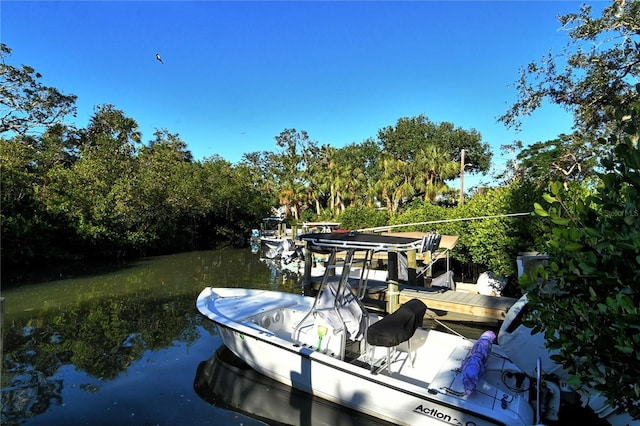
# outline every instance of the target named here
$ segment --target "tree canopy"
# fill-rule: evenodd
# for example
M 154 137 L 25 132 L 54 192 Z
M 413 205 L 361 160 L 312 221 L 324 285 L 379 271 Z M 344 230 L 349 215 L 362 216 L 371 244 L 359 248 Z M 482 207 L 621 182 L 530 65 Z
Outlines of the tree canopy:
M 75 113 L 76 109 L 75 105 L 76 95 L 64 95 L 55 88 L 45 86 L 39 81 L 43 76 L 27 64 L 19 67 L 6 64 L 5 59 L 13 52 L 5 43 L 0 43 L 0 134 L 10 131 L 20 135 L 25 135 L 37 129 L 44 130 L 49 126 L 60 123 L 66 115 Z
M 580 192 L 565 189 L 560 182 L 553 182 L 544 198 L 546 207 L 536 203 L 535 214 L 550 220 L 547 224 L 545 251 L 549 256 L 549 266 L 540 268 L 522 279 L 522 285 L 527 292 L 532 309 L 527 322 L 533 329 L 544 333 L 550 349 L 558 351 L 554 358 L 572 374 L 570 384 L 579 387 L 584 385 L 602 392 L 612 407 L 620 407 L 640 419 L 640 363 L 640 233 L 640 152 L 637 142 L 640 131 L 640 103 L 630 110 L 622 105 L 625 119 L 617 121 L 625 136 L 621 139 L 611 135 L 610 142 L 616 147 L 601 163 L 604 172 L 599 173 L 600 183 L 595 193 L 586 197 Z
M 534 206 L 536 215 L 547 219 L 538 248 L 549 255 L 549 262 L 521 280 L 522 287 L 528 294 L 531 309 L 526 321 L 533 329 L 544 333 L 554 357 L 571 375 L 569 382 L 576 387 L 585 386 L 603 392 L 611 406 L 627 411 L 636 419 L 640 418 L 640 389 L 639 385 L 640 321 L 640 228 L 638 196 L 640 188 L 638 140 L 640 136 L 640 88 L 637 84 L 640 70 L 640 4 L 630 1 L 616 0 L 598 17 L 591 17 L 591 6 L 583 6 L 579 13 L 561 16 L 560 20 L 570 37 L 564 68 L 557 65 L 562 57 L 551 55 L 523 69 L 518 85 L 519 99 L 501 119 L 508 125 L 518 125 L 520 118 L 541 106 L 543 98 L 574 112 L 575 132 L 571 135 L 562 135 L 556 140 L 535 144 L 521 151 L 515 164 L 547 188 L 547 192 Z
M 603 10 L 602 16 L 592 16 L 592 6 L 586 4 L 581 7 L 579 12 L 560 16 L 559 20 L 569 39 L 563 53 L 550 52 L 538 61 L 530 63 L 520 71 L 520 77 L 515 86 L 518 93 L 518 99 L 500 119 L 507 126 L 520 127 L 522 118 L 542 106 L 544 99 L 574 113 L 574 126 L 584 134 L 601 134 L 609 129 L 609 116 L 617 104 L 623 107 L 632 105 L 639 99 L 634 87 L 640 72 L 640 46 L 637 41 L 640 30 L 640 4 L 634 1 L 615 0 Z

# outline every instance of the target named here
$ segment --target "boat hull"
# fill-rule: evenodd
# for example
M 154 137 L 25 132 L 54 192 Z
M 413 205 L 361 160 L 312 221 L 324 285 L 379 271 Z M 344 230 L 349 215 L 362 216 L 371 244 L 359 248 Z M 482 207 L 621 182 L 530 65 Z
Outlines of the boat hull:
M 299 424 L 303 425 L 364 426 L 386 426 L 390 424 L 325 400 L 280 383 L 254 370 L 232 353 L 226 346 L 222 345 L 211 358 L 199 364 L 194 382 L 194 389 L 201 398 L 214 405 L 240 412 L 270 423 L 275 422 L 279 424 L 292 425 Z
M 297 312 L 312 308 L 313 298 L 288 293 L 274 298 L 273 292 L 263 291 L 253 295 L 250 290 L 237 290 L 237 304 L 226 313 L 215 310 L 215 297 L 229 298 L 231 289 L 205 289 L 198 299 L 198 309 L 215 323 L 223 343 L 238 357 L 258 372 L 281 383 L 358 411 L 395 424 L 410 425 L 446 424 L 455 425 L 533 425 L 531 408 L 522 406 L 523 399 L 512 397 L 506 409 L 495 402 L 487 404 L 483 402 L 486 398 L 480 394 L 469 396 L 453 395 L 438 388 L 435 380 L 430 382 L 418 376 L 409 381 L 383 374 L 374 374 L 369 367 L 359 362 L 346 362 L 314 349 L 312 345 L 281 337 L 256 324 L 268 318 L 272 327 L 278 313 L 285 308 Z M 239 321 L 243 317 L 252 316 L 250 321 Z M 419 362 L 430 362 L 427 358 Z M 249 303 L 253 297 L 256 303 Z M 279 320 L 287 319 L 285 314 Z M 456 377 L 446 374 L 442 377 Z M 259 313 L 251 316 L 248 312 Z
M 256 371 L 279 382 L 327 400 L 399 425 L 441 424 L 462 425 L 510 425 L 487 418 L 481 418 L 468 413 L 464 413 L 453 407 L 442 406 L 442 403 L 427 399 L 418 394 L 412 394 L 405 389 L 381 382 L 372 384 L 369 374 L 357 374 L 349 368 L 338 367 L 333 363 L 326 363 L 311 357 L 312 349 L 307 349 L 301 352 L 286 349 L 262 340 L 247 336 L 226 327 L 219 327 L 219 332 L 224 344 L 241 359 L 245 361 Z M 264 363 L 265 359 L 277 360 L 277 363 Z

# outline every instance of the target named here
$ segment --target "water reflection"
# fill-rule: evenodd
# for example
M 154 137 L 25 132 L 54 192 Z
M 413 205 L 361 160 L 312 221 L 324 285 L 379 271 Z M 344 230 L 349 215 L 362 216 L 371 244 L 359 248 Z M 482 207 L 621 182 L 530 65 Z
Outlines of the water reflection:
M 183 387 L 192 393 L 193 372 L 199 362 L 209 356 L 219 344 L 210 344 L 215 332 L 213 325 L 196 312 L 195 305 L 197 294 L 207 285 L 273 289 L 292 292 L 301 292 L 299 278 L 281 274 L 246 249 L 223 249 L 146 259 L 100 270 L 97 275 L 65 276 L 56 280 L 49 279 L 4 290 L 5 310 L 3 335 L 2 392 L 2 425 L 41 421 L 49 424 L 69 407 L 74 407 L 71 414 L 64 418 L 66 424 L 95 424 L 95 414 L 100 410 L 90 410 L 85 418 L 78 414 L 93 404 L 104 404 L 104 397 L 85 400 L 88 395 L 104 394 L 105 385 L 119 386 L 141 371 L 153 371 L 155 365 L 140 364 L 153 358 L 159 353 L 166 352 L 177 358 L 190 358 L 189 371 L 180 371 L 173 381 L 163 381 L 159 387 L 147 385 L 155 382 L 147 378 L 134 385 L 148 395 L 172 395 L 176 387 Z M 99 420 L 108 425 L 116 422 L 116 410 L 106 407 Z M 183 424 L 182 421 L 168 421 L 169 414 L 165 413 L 153 424 Z M 120 412 L 132 424 L 140 424 L 140 418 L 133 419 Z M 115 393 L 113 398 L 116 402 L 122 393 Z M 193 417 L 198 412 L 190 408 Z M 216 411 L 218 417 L 226 414 Z M 76 403 L 83 400 L 82 408 Z M 172 400 L 173 407 L 180 405 Z
M 228 407 L 269 422 L 290 425 L 330 425 L 334 426 L 385 425 L 391 424 L 343 407 L 320 398 L 310 396 L 303 392 L 281 384 L 256 372 L 238 358 L 223 345 L 207 360 L 200 363 L 194 381 L 194 388 L 200 397 L 212 404 L 221 407 Z

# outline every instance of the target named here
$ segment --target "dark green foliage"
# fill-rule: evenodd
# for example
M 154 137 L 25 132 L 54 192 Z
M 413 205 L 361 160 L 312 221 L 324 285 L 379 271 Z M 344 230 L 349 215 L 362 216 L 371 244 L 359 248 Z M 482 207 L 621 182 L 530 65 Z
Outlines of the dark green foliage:
M 388 219 L 387 212 L 364 206 L 357 206 L 355 207 L 347 207 L 337 218 L 337 222 L 341 223 L 341 228 L 344 229 L 354 230 L 373 227 L 383 226 L 387 225 Z
M 436 146 L 443 151 L 443 160 L 459 162 L 462 148 L 466 150 L 465 163 L 468 163 L 467 170 L 473 172 L 485 172 L 489 170 L 492 156 L 489 145 L 482 142 L 482 137 L 475 129 L 467 130 L 457 128 L 451 122 L 433 123 L 423 114 L 411 118 L 405 117 L 398 119 L 396 126 L 388 126 L 378 131 L 378 138 L 385 152 L 389 153 L 396 159 L 411 161 L 417 160 L 422 155 L 420 151 L 430 145 Z M 444 176 L 445 180 L 450 178 Z
M 2 141 L 0 152 L 3 168 L 2 179 L 2 226 L 3 266 L 23 266 L 36 261 L 100 257 L 126 257 L 207 248 L 225 243 L 245 244 L 251 230 L 269 211 L 273 199 L 252 179 L 251 170 L 245 165 L 234 166 L 219 158 L 213 157 L 202 162 L 194 162 L 184 142 L 177 136 L 164 131 L 156 131 L 156 139 L 147 146 L 138 147 L 137 123 L 112 106 L 97 108 L 88 129 L 79 136 L 65 132 L 58 126 L 54 126 L 41 137 L 17 137 Z
M 602 392 L 613 406 L 619 406 L 640 418 L 640 279 L 640 151 L 637 144 L 640 127 L 640 103 L 635 103 L 632 108 L 619 107 L 610 117 L 624 135 L 620 138 L 613 132 L 607 143 L 615 147 L 607 158 L 602 159 L 603 172 L 599 174 L 600 184 L 592 197 L 566 189 L 559 183 L 551 183 L 548 194 L 544 194 L 545 206 L 535 203 L 535 214 L 545 218 L 548 238 L 546 248 L 550 258 L 548 267 L 541 267 L 531 275 L 521 280 L 521 285 L 528 292 L 533 314 L 527 320 L 535 331 L 545 332 L 549 348 L 560 351 L 555 359 L 572 374 L 571 384 L 577 386 L 586 385 Z
M 434 231 L 444 235 L 459 236 L 458 242 L 451 254 L 452 258 L 464 263 L 474 263 L 483 269 L 492 270 L 499 276 L 514 277 L 516 270 L 516 259 L 519 252 L 531 250 L 539 233 L 537 221 L 529 216 L 506 217 L 514 213 L 529 213 L 535 194 L 532 185 L 526 181 L 518 181 L 507 187 L 484 190 L 478 193 L 463 205 L 454 207 L 443 207 L 426 202 L 419 204 L 415 203 L 401 214 L 393 218 L 390 224 L 398 224 L 435 222 L 407 227 L 398 228 L 396 230 L 428 232 Z
M 531 180 L 547 182 L 551 180 L 564 181 L 581 181 L 593 177 L 600 157 L 605 153 L 607 147 L 576 133 L 570 135 L 562 135 L 554 140 L 535 143 L 521 150 L 517 155 L 517 174 Z

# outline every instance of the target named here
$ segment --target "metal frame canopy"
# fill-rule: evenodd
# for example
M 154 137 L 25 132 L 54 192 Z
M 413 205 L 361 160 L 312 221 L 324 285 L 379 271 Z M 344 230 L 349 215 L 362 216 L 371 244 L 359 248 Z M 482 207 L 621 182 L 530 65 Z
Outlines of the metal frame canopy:
M 301 241 L 305 241 L 316 247 L 324 249 L 349 250 L 349 249 L 358 250 L 391 251 L 402 252 L 413 250 L 423 251 L 424 248 L 425 238 L 408 237 L 393 236 L 353 232 L 310 233 L 297 236 Z

